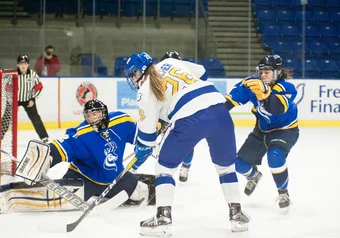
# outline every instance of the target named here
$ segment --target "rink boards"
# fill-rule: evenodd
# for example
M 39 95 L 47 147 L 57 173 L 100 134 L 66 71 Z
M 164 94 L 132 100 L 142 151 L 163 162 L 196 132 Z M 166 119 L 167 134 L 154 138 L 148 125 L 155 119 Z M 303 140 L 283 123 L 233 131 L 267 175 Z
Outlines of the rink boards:
M 102 77 L 45 77 L 40 79 L 45 87 L 37 102 L 38 111 L 47 129 L 66 128 L 76 125 L 83 120 L 82 111 L 83 104 L 89 99 L 94 97 L 99 99 L 106 103 L 110 111 L 117 110 L 121 110 L 131 114 L 137 120 L 137 111 L 136 92 L 130 89 L 125 78 Z M 299 126 L 324 127 L 340 127 L 340 80 L 314 80 L 292 80 L 298 90 L 298 94 L 295 100 L 299 108 Z M 255 118 L 250 112 L 252 104 L 247 104 L 240 107 L 234 108 L 231 113 L 236 126 L 250 126 L 254 125 Z M 214 79 L 210 79 L 221 93 L 225 94 L 230 91 L 235 84 L 242 79 Z M 33 128 L 23 108 L 19 109 L 19 129 L 33 129 Z

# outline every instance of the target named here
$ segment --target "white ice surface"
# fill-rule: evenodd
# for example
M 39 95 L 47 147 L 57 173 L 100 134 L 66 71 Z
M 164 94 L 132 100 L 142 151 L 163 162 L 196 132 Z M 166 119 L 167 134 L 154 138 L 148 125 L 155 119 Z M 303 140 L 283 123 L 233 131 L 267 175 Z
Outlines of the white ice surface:
M 207 146 L 205 141 L 200 142 L 195 149 L 195 153 L 189 179 L 186 184 L 177 184 L 173 212 L 173 238 L 220 238 L 224 237 L 253 238 L 329 238 L 340 237 L 340 182 L 339 178 L 340 158 L 340 128 L 300 128 L 300 139 L 289 155 L 288 160 L 290 179 L 289 190 L 293 204 L 288 215 L 281 215 L 275 203 L 277 192 L 265 158 L 263 164 L 260 168 L 264 176 L 257 189 L 250 198 L 242 194 L 243 209 L 251 218 L 250 228 L 248 232 L 234 234 L 230 232 L 230 227 L 228 219 L 228 208 L 219 185 L 218 178 L 210 158 Z M 155 211 L 155 207 L 150 206 L 143 209 L 135 208 L 119 208 L 103 215 L 94 215 L 87 217 L 75 231 L 67 234 L 61 234 L 45 233 L 38 230 L 37 223 L 54 223 L 73 222 L 78 218 L 80 212 L 5 214 L 0 215 L 0 238 L 92 238 L 96 237 L 107 238 L 128 238 L 139 237 L 139 222 L 153 215 Z M 19 131 L 19 158 L 23 153 L 28 140 L 37 137 L 34 131 Z M 252 128 L 236 127 L 237 146 L 240 147 Z M 50 176 L 56 178 L 63 175 L 67 167 L 65 163 L 50 170 Z M 139 169 L 143 172 L 153 173 L 155 159 L 151 158 Z M 51 138 L 63 136 L 64 130 L 52 130 L 48 132 Z M 240 184 L 242 191 L 245 184 L 245 179 L 239 175 Z M 126 154 L 132 151 L 131 146 Z

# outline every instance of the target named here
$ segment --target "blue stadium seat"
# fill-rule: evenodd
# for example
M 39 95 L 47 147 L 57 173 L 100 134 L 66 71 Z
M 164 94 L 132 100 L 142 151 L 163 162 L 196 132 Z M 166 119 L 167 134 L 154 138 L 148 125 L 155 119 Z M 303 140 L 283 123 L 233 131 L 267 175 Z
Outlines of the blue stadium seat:
M 339 61 L 340 59 L 340 44 L 338 43 L 335 43 L 327 45 L 329 46 L 330 54 L 330 59 L 337 61 Z
M 308 59 L 306 60 L 305 61 L 305 78 L 317 79 L 320 78 L 320 71 L 318 63 L 318 61 L 314 59 Z
M 305 17 L 305 24 L 308 25 L 313 25 L 314 23 L 314 17 L 312 12 L 306 11 L 305 13 L 304 11 Z M 301 11 L 295 11 L 295 24 L 299 26 L 301 26 L 303 22 L 303 12 Z
M 102 62 L 99 56 L 95 56 L 95 61 L 93 66 L 93 62 L 92 64 L 93 56 L 90 54 L 86 54 L 88 55 L 82 55 L 80 58 L 81 72 L 82 76 L 94 76 L 92 73 L 92 69 L 95 74 L 95 75 L 102 76 L 106 76 L 107 74 L 107 68 Z
M 157 14 L 157 0 L 150 0 L 146 1 L 146 16 L 156 16 Z M 141 4 L 143 4 L 142 2 Z
M 291 58 L 292 54 L 291 47 L 290 49 L 290 44 L 287 42 L 276 42 L 271 45 L 272 53 L 273 54 L 277 54 L 281 56 L 281 57 L 285 59 L 286 58 Z
M 276 15 L 274 11 L 268 10 L 263 10 L 261 11 L 257 11 L 256 14 L 256 19 L 258 30 L 263 28 L 262 27 L 262 26 L 267 25 L 276 25 Z
M 283 25 L 285 26 L 281 26 L 281 30 L 282 38 L 283 41 L 290 41 L 288 42 L 300 41 L 301 39 L 301 35 L 300 30 L 297 26 L 291 25 Z
M 254 0 L 254 8 L 255 12 L 256 12 L 260 10 L 272 10 L 272 5 L 271 0 Z
M 95 68 L 97 73 L 97 76 L 107 76 L 107 72 L 108 72 L 107 68 L 102 62 L 100 57 L 97 57 L 97 64 Z
M 335 61 L 331 60 L 319 60 L 318 64 L 320 68 L 321 72 L 321 77 L 324 79 L 335 79 L 339 78 L 339 69 Z
M 265 35 L 280 35 L 281 30 L 280 26 L 274 25 L 265 25 L 262 30 L 262 34 Z
M 292 54 L 293 58 L 301 60 L 302 58 L 303 51 L 305 52 L 305 57 L 310 55 L 309 54 L 309 53 L 307 49 L 308 49 L 308 42 L 305 42 L 305 46 L 303 50 L 302 45 L 303 46 L 302 42 L 291 42 L 290 46 L 291 48 L 293 53 Z
M 332 23 L 334 26 L 339 25 L 340 25 L 340 11 L 333 11 L 335 12 L 331 12 L 331 17 Z
M 188 61 L 194 63 L 196 63 L 195 60 L 195 58 L 193 57 L 187 57 L 182 59 L 185 61 Z M 198 57 L 197 61 L 197 64 L 201 64 L 201 61 Z
M 292 59 L 286 58 L 288 59 L 282 59 L 284 60 L 283 65 L 283 67 L 288 69 L 293 70 L 293 77 L 296 78 L 301 78 L 302 76 L 301 65 L 301 61 L 295 60 L 297 59 L 291 58 Z
M 326 43 L 312 42 L 310 43 L 308 48 L 310 57 L 314 59 L 325 59 L 329 57 L 329 51 L 328 47 Z
M 208 72 L 209 77 L 225 77 L 225 70 L 223 66 L 218 58 L 204 58 L 203 61 L 203 65 Z
M 326 7 L 325 0 L 308 0 L 308 9 L 314 12 L 317 11 L 322 11 L 326 10 Z
M 278 10 L 283 11 L 289 11 L 291 6 L 291 1 L 289 0 L 272 0 L 273 10 L 280 11 Z
M 178 17 L 188 17 L 193 16 L 194 6 L 195 6 L 193 1 L 191 0 L 174 0 L 175 8 L 175 15 Z
M 324 42 L 326 42 L 335 43 L 339 41 L 339 33 L 337 28 L 332 26 L 320 26 L 319 28 L 319 32 L 321 36 L 321 40 Z
M 124 71 L 125 66 L 126 62 L 128 59 L 128 57 L 124 57 L 124 56 L 122 57 L 116 57 L 114 67 L 114 76 L 119 77 L 123 77 L 125 76 Z
M 82 55 L 81 58 L 80 62 L 81 68 L 81 75 L 84 76 L 92 76 L 92 55 Z
M 160 16 L 165 17 L 173 17 L 175 13 L 175 9 L 174 0 L 162 0 L 160 6 Z
M 309 25 L 305 27 L 305 40 L 308 42 L 319 42 L 320 40 L 320 36 L 318 27 L 314 26 L 311 26 Z
M 328 11 L 339 12 L 340 12 L 340 1 L 338 0 L 327 0 L 326 6 L 327 4 Z
M 292 11 L 280 10 L 276 12 L 277 22 L 278 25 L 294 25 L 295 23 L 295 17 L 293 12 Z
M 294 11 L 301 11 L 302 9 L 301 0 L 291 0 L 291 10 Z
M 280 32 L 281 34 L 281 29 L 279 26 L 273 25 L 267 25 L 263 27 L 262 31 L 262 35 L 264 47 L 269 48 L 271 48 L 272 44 L 276 42 L 280 41 L 281 37 Z
M 40 9 L 40 1 L 32 0 L 28 0 L 24 1 L 24 10 L 30 13 L 38 13 Z
M 118 5 L 117 1 L 110 0 L 108 1 L 104 1 L 103 4 L 104 11 L 105 15 L 113 15 L 117 16 L 118 14 Z
M 298 69 L 300 69 L 301 68 L 299 64 L 299 61 L 295 59 L 291 58 L 284 58 L 284 60 L 283 64 L 284 68 L 293 69 L 293 70 Z
M 315 11 L 317 12 L 313 12 L 314 19 L 316 27 L 317 26 L 328 26 L 332 24 L 331 19 L 330 13 L 329 12 L 321 11 Z
M 122 0 L 121 3 L 121 7 L 122 15 L 124 16 L 128 16 L 128 17 L 141 15 L 142 8 L 141 7 L 141 3 L 143 3 L 139 0 Z
M 63 13 L 71 14 L 75 14 L 77 13 L 78 5 L 78 1 L 76 0 L 68 0 L 70 1 L 64 0 L 60 0 L 59 3 L 59 7 L 58 11 L 59 10 Z
M 93 13 L 93 1 L 91 0 L 85 0 L 84 3 L 84 13 L 90 15 L 94 14 Z M 103 8 L 102 4 L 97 1 L 96 0 L 95 9 L 95 14 L 97 15 L 101 14 L 101 13 L 103 9 L 102 6 Z

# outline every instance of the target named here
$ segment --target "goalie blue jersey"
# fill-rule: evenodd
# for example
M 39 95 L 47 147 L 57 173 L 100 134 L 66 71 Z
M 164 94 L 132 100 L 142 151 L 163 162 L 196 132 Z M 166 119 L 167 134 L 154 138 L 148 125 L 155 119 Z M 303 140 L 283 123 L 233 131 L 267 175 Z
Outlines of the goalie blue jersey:
M 92 126 L 85 121 L 78 126 L 74 128 L 67 129 L 66 134 L 62 139 L 53 140 L 50 145 L 51 149 L 51 155 L 54 161 L 56 160 L 70 163 L 69 169 L 72 169 L 86 177 L 93 182 L 100 184 L 110 184 L 124 168 L 123 163 L 123 159 L 126 143 L 135 144 L 137 132 L 137 126 L 130 116 L 121 112 L 110 112 L 109 115 L 110 120 L 108 128 L 104 129 L 97 133 Z
M 250 101 L 253 105 L 252 112 L 257 118 L 256 125 L 258 128 L 264 132 L 268 132 L 273 130 L 288 129 L 293 128 L 298 126 L 298 110 L 297 105 L 293 102 L 297 94 L 297 91 L 294 85 L 284 79 L 280 79 L 273 87 L 272 85 L 272 91 L 270 95 L 267 100 L 259 101 L 251 90 L 243 84 L 244 80 L 253 79 L 258 79 L 254 76 L 250 76 L 235 85 L 228 95 L 226 95 L 227 100 L 235 106 L 243 105 Z

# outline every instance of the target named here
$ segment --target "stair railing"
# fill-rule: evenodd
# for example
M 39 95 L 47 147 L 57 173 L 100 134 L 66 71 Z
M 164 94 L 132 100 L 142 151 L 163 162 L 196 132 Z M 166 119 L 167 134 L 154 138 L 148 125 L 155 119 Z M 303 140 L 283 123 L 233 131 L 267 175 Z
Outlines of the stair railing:
M 208 15 L 204 8 L 202 1 L 203 0 L 197 0 L 199 5 L 199 11 L 195 13 L 197 14 L 202 13 L 203 17 L 199 18 L 199 26 L 197 30 L 198 30 L 198 52 L 199 58 L 216 58 L 217 56 L 217 42 L 213 31 L 209 21 Z

